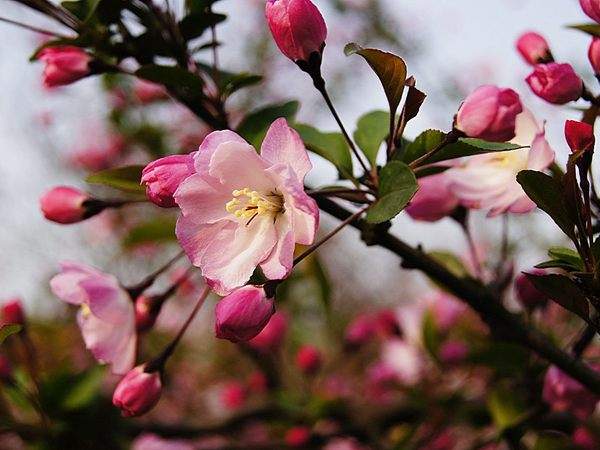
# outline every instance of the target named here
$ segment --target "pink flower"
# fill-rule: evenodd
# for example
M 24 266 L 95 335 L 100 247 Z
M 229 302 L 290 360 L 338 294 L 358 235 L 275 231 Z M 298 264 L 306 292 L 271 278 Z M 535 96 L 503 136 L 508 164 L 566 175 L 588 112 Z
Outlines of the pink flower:
M 526 110 L 518 116 L 516 123 L 516 136 L 511 142 L 521 145 L 531 147 L 500 153 L 491 153 L 469 157 L 462 164 L 448 170 L 445 174 L 449 177 L 451 189 L 465 206 L 476 209 L 489 209 L 488 216 L 493 216 L 507 212 L 516 213 L 525 213 L 534 209 L 535 205 L 527 196 L 516 180 L 516 176 L 521 170 L 528 169 L 541 171 L 547 168 L 554 160 L 554 152 L 546 140 L 544 128 L 540 126 L 529 111 Z
M 311 428 L 304 426 L 296 426 L 287 430 L 286 434 L 284 439 L 287 445 L 291 447 L 302 447 L 306 446 L 309 442 L 311 438 Z
M 177 206 L 173 196 L 175 192 L 182 182 L 195 172 L 194 165 L 194 154 L 188 154 L 184 155 L 173 155 L 158 159 L 150 163 L 143 169 L 142 174 L 141 182 L 146 185 L 146 192 L 149 199 L 154 203 L 159 206 L 167 208 Z
M 323 448 L 323 450 L 366 450 L 369 448 L 359 443 L 356 439 L 348 437 L 337 437 L 330 440 Z
M 12 324 L 25 325 L 25 316 L 20 298 L 14 298 L 9 300 L 3 304 L 0 310 L 0 325 L 7 325 Z
M 534 93 L 539 97 L 550 103 L 557 104 L 564 104 L 579 99 L 583 90 L 583 83 L 581 79 L 575 72 L 570 64 L 548 63 L 549 64 L 535 64 L 534 71 L 525 79 Z
M 86 346 L 98 361 L 111 364 L 113 374 L 124 374 L 134 366 L 136 351 L 136 338 L 134 305 L 129 295 L 121 286 L 115 277 L 82 264 L 67 262 L 62 262 L 61 267 L 61 272 L 50 280 L 50 285 L 54 294 L 62 300 L 68 303 L 81 306 L 78 315 L 78 321 Z
M 147 365 L 143 364 L 131 369 L 118 384 L 114 392 L 112 401 L 115 406 L 122 410 L 123 417 L 134 417 L 142 415 L 151 410 L 158 402 L 160 398 L 162 390 L 162 385 L 160 372 L 156 371 L 150 372 L 145 371 Z
M 583 426 L 579 426 L 573 433 L 572 439 L 574 444 L 579 448 L 586 450 L 596 450 L 600 447 L 600 443 L 594 434 L 591 433 L 587 428 Z
M 131 450 L 193 450 L 199 447 L 192 443 L 185 440 L 175 439 L 166 439 L 150 433 L 143 433 L 136 438 L 132 444 Z
M 268 380 L 264 373 L 260 371 L 256 371 L 251 373 L 247 380 L 247 384 L 250 391 L 256 394 L 262 394 L 266 392 L 269 386 Z
M 168 94 L 163 85 L 158 84 L 150 82 L 145 80 L 139 79 L 135 79 L 133 87 L 133 93 L 136 98 L 139 102 L 143 104 L 150 103 L 154 101 L 168 98 Z
M 43 82 L 45 87 L 50 88 L 69 84 L 88 75 L 90 72 L 89 64 L 91 57 L 84 51 L 78 47 L 70 46 L 62 46 L 58 47 L 49 47 L 42 50 L 37 58 L 46 63 L 43 76 Z
M 226 384 L 223 388 L 221 392 L 221 401 L 224 407 L 230 410 L 234 410 L 238 409 L 243 406 L 246 401 L 247 397 L 247 391 L 241 383 L 237 381 L 231 381 Z
M 327 28 L 324 20 L 318 8 L 309 0 L 267 0 L 265 10 L 267 21 L 275 42 L 283 54 L 293 61 L 308 61 L 313 52 L 321 52 L 324 46 L 327 35 Z
M 442 344 L 439 350 L 439 357 L 442 362 L 449 365 L 454 365 L 462 363 L 466 358 L 468 356 L 469 350 L 466 344 L 460 341 L 454 340 L 449 340 Z
M 346 327 L 345 334 L 345 344 L 351 347 L 356 347 L 364 345 L 374 337 L 376 330 L 376 323 L 370 315 L 364 314 L 360 314 Z
M 238 135 L 230 131 L 216 131 L 207 136 L 194 157 L 196 173 L 190 176 L 178 187 L 174 197 L 182 212 L 176 227 L 177 238 L 193 264 L 199 267 L 210 286 L 221 296 L 245 284 L 258 265 L 268 279 L 284 279 L 292 269 L 295 243 L 310 245 L 314 240 L 319 218 L 319 211 L 315 201 L 304 192 L 303 181 L 306 174 L 312 167 L 305 148 L 298 134 L 287 125 L 285 119 L 278 119 L 271 126 L 263 142 L 260 155 Z
M 588 58 L 593 69 L 596 75 L 600 74 L 600 38 L 594 37 L 589 47 L 588 52 Z
M 315 346 L 308 345 L 301 346 L 296 355 L 296 364 L 299 370 L 303 373 L 309 375 L 315 374 L 320 368 L 322 364 L 322 357 L 320 352 Z
M 478 138 L 490 141 L 507 141 L 515 137 L 515 120 L 517 116 L 523 109 L 518 94 L 511 89 L 505 89 L 490 85 L 485 85 L 478 88 L 467 97 L 459 109 L 456 120 L 456 128 L 464 133 L 469 137 Z
M 600 0 L 580 0 L 580 5 L 586 15 L 587 15 L 594 20 L 600 23 Z
M 272 299 L 268 299 L 263 288 L 249 285 L 234 291 L 226 297 L 219 301 L 215 310 L 215 333 L 218 338 L 227 339 L 233 342 L 244 342 L 253 338 L 266 326 L 274 312 L 274 303 Z
M 413 385 L 421 379 L 423 368 L 423 361 L 421 353 L 415 345 L 404 340 L 395 338 L 397 339 L 391 339 L 385 342 L 382 348 L 382 354 L 381 358 L 383 363 L 395 373 L 397 381 L 405 385 Z
M 459 200 L 450 189 L 449 181 L 444 172 L 439 174 L 418 179 L 419 189 L 406 209 L 409 216 L 415 220 L 434 222 L 439 220 L 449 215 L 459 204 Z
M 515 290 L 516 296 L 522 306 L 528 309 L 533 309 L 537 307 L 542 307 L 546 305 L 548 301 L 548 297 L 536 288 L 523 272 L 515 280 Z M 534 269 L 528 272 L 535 275 L 542 275 L 546 273 L 542 270 Z
M 572 120 L 567 120 L 565 123 L 565 138 L 572 152 L 575 153 L 583 151 L 593 151 L 595 143 L 594 131 L 592 126 L 586 123 Z
M 431 303 L 430 311 L 438 329 L 441 331 L 446 332 L 456 325 L 456 324 L 464 314 L 466 309 L 465 305 L 458 300 L 453 296 L 443 291 L 438 291 L 426 299 Z
M 89 195 L 75 188 L 67 186 L 57 186 L 43 194 L 40 200 L 40 207 L 46 219 L 62 224 L 70 224 L 82 221 L 89 216 L 87 214 L 87 209 L 84 204 L 91 199 Z
M 528 32 L 521 35 L 517 41 L 516 45 L 517 49 L 527 63 L 533 65 L 545 62 L 551 62 L 552 58 L 548 43 L 543 36 L 535 32 Z
M 277 351 L 282 344 L 288 328 L 288 320 L 286 315 L 282 312 L 278 310 L 271 318 L 266 326 L 258 335 L 248 342 L 251 347 L 260 352 L 267 353 Z
M 594 411 L 598 402 L 599 398 L 587 389 L 577 381 L 571 378 L 555 366 L 551 366 L 548 370 L 544 379 L 543 400 L 551 406 L 553 410 L 560 412 L 570 411 L 581 420 L 587 419 Z

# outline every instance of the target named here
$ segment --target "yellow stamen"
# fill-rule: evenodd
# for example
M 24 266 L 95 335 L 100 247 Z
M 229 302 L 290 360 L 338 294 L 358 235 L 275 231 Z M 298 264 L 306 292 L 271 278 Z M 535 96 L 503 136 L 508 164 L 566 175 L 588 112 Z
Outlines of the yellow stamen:
M 248 219 L 248 224 L 257 216 L 271 215 L 275 217 L 278 214 L 284 211 L 284 201 L 282 196 L 274 191 L 267 194 L 263 194 L 257 191 L 251 190 L 247 187 L 240 190 L 235 190 L 231 192 L 233 197 L 225 206 L 227 212 L 231 213 L 237 218 L 244 219 Z

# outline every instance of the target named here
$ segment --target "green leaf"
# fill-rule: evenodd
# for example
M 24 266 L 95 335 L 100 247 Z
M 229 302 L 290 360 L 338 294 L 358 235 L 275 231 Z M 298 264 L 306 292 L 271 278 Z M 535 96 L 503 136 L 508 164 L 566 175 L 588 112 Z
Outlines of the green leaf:
M 262 82 L 263 77 L 258 75 L 247 73 L 240 73 L 234 75 L 223 81 L 222 93 L 227 96 L 231 95 L 235 92 L 245 87 L 251 86 L 256 84 Z
M 358 54 L 364 58 L 376 74 L 380 80 L 384 89 L 390 108 L 390 114 L 394 118 L 400 102 L 405 85 L 407 73 L 406 65 L 403 59 L 393 54 L 376 49 L 364 48 L 354 43 L 350 43 L 345 46 L 344 53 L 348 56 L 354 54 Z
M 595 37 L 600 37 L 600 25 L 596 23 L 588 23 L 586 24 L 582 24 L 568 25 L 567 28 L 578 30 Z
M 584 264 L 578 252 L 574 250 L 568 248 L 562 247 L 551 247 L 548 251 L 548 256 L 554 260 L 560 261 L 567 265 L 572 267 L 578 270 L 584 270 Z
M 104 380 L 104 369 L 100 366 L 96 366 L 83 374 L 81 376 L 77 381 L 71 385 L 67 395 L 62 400 L 62 408 L 67 411 L 77 410 L 87 406 L 99 396 L 102 384 Z
M 560 182 L 552 177 L 541 172 L 530 170 L 523 170 L 517 176 L 517 180 L 527 195 L 538 207 L 548 214 L 564 233 L 572 239 L 575 239 L 574 228 L 574 224 L 570 218 L 568 211 L 564 203 L 563 188 Z
M 423 318 L 422 329 L 423 344 L 433 358 L 437 360 L 438 356 L 439 349 L 441 342 L 441 337 L 434 316 L 428 311 Z
M 8 324 L 1 327 L 0 328 L 0 344 L 2 344 L 6 338 L 21 331 L 22 327 L 22 325 L 18 324 Z
M 526 407 L 523 401 L 523 395 L 507 386 L 499 385 L 494 388 L 489 394 L 487 400 L 488 409 L 496 426 L 500 429 L 505 429 L 510 427 L 519 423 L 527 412 Z
M 335 165 L 339 173 L 341 178 L 353 178 L 353 166 L 349 148 L 342 134 L 333 132 L 329 133 L 322 132 L 309 125 L 303 124 L 295 124 L 294 127 L 299 134 L 307 148 L 311 151 L 326 159 Z
M 366 220 L 371 223 L 379 223 L 387 221 L 399 214 L 406 206 L 410 200 L 418 190 L 418 185 L 415 175 L 407 165 L 399 161 L 392 161 L 381 169 L 380 176 L 379 198 L 369 209 L 367 213 Z
M 123 245 L 126 247 L 131 247 L 142 244 L 151 243 L 161 243 L 175 241 L 175 230 L 176 220 L 173 218 L 159 218 L 154 220 L 140 224 L 130 230 L 123 240 Z
M 581 450 L 581 447 L 575 446 L 572 440 L 565 436 L 561 434 L 550 432 L 542 432 L 537 438 L 532 450 Z
M 463 157 L 489 153 L 494 152 L 501 152 L 515 150 L 523 147 L 518 145 L 509 143 L 490 142 L 479 139 L 469 138 L 461 138 L 456 142 L 445 146 L 437 153 L 427 160 L 427 163 L 433 163 Z M 429 152 L 439 145 L 444 139 L 446 134 L 442 131 L 430 129 L 425 131 L 418 136 L 412 143 L 408 144 L 401 157 L 402 161 L 408 164 Z
M 484 346 L 471 351 L 469 358 L 470 362 L 476 365 L 483 365 L 491 368 L 500 376 L 508 376 L 521 374 L 529 359 L 529 355 L 523 347 L 518 345 L 506 342 L 486 342 Z
M 587 321 L 589 320 L 589 304 L 584 292 L 581 291 L 578 285 L 567 276 L 556 274 L 540 275 L 536 275 L 525 273 L 526 277 L 532 282 L 537 289 L 564 308 L 572 312 Z
M 237 132 L 249 142 L 257 149 L 259 148 L 271 123 L 278 118 L 284 117 L 290 121 L 295 117 L 299 107 L 299 102 L 295 101 L 290 101 L 283 103 L 270 105 L 254 111 L 248 114 L 237 128 Z
M 85 181 L 91 184 L 97 184 L 106 186 L 130 193 L 141 194 L 145 194 L 145 188 L 140 183 L 142 170 L 144 166 L 138 165 L 131 166 L 128 166 L 100 171 L 88 176 Z
M 198 11 L 190 13 L 179 22 L 179 28 L 183 38 L 187 41 L 195 39 L 201 36 L 206 30 L 215 25 L 226 20 L 226 15 L 215 13 L 204 10 L 205 11 Z
M 461 278 L 469 275 L 469 271 L 465 267 L 463 261 L 457 256 L 453 253 L 446 251 L 432 251 L 427 254 L 439 263 L 443 265 L 446 269 L 456 276 Z
M 176 66 L 166 66 L 150 64 L 140 67 L 135 73 L 136 76 L 156 83 L 162 84 L 169 88 L 180 89 L 184 89 L 198 94 L 202 94 L 203 84 L 202 79 L 194 74 Z
M 376 166 L 377 156 L 382 143 L 389 135 L 389 126 L 390 114 L 384 111 L 373 111 L 362 116 L 357 123 L 357 128 L 353 135 L 355 141 L 367 158 L 372 168 Z

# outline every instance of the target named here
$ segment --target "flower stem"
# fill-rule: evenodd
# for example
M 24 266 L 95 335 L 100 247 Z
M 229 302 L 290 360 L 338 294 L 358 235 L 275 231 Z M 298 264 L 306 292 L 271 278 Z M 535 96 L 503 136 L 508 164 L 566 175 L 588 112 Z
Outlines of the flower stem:
M 0 17 L 0 22 L 4 22 L 31 31 L 63 39 L 72 39 L 72 37 L 65 35 L 52 31 L 40 28 L 30 25 L 4 17 Z
M 316 250 L 323 244 L 326 242 L 340 231 L 347 225 L 359 217 L 368 209 L 370 205 L 364 207 L 344 220 L 335 228 L 301 254 L 295 258 L 293 262 L 293 266 L 295 266 Z
M 167 270 L 178 260 L 184 255 L 184 251 L 180 251 L 172 258 L 163 265 L 153 272 L 147 276 L 139 283 L 133 286 L 126 289 L 129 293 L 133 301 L 145 290 L 153 284 L 157 277 Z

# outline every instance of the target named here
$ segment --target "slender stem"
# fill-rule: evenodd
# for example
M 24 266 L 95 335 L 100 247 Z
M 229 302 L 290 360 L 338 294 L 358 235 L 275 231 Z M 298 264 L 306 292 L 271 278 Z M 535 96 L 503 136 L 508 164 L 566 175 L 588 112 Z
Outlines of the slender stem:
M 457 129 L 453 129 L 448 133 L 447 133 L 442 141 L 438 145 L 428 152 L 410 163 L 409 166 L 412 170 L 420 166 L 448 145 L 456 142 L 459 138 L 461 134 Z
M 63 39 L 71 39 L 73 38 L 56 32 L 40 28 L 10 19 L 4 17 L 0 17 L 0 22 L 11 24 L 31 31 L 43 34 L 52 36 Z
M 184 255 L 184 251 L 180 251 L 172 258 L 163 265 L 153 272 L 147 276 L 139 283 L 133 286 L 126 289 L 130 294 L 133 301 L 146 289 L 152 285 L 157 277 L 167 270 L 178 260 Z
M 596 106 L 600 106 L 600 99 L 594 96 L 585 85 L 584 85 L 581 97 L 585 100 L 589 102 L 593 105 Z
M 333 104 L 326 89 L 324 81 L 320 82 L 315 81 L 314 85 L 323 97 L 328 107 L 339 127 L 344 137 L 361 166 L 366 175 L 371 173 L 359 152 L 358 151 L 354 143 L 350 137 Z
M 152 371 L 161 370 L 167 360 L 172 354 L 200 309 L 203 305 L 210 292 L 210 288 L 206 285 L 197 302 L 189 316 L 171 343 L 167 345 L 167 346 L 159 356 L 149 363 L 146 370 L 150 372 Z
M 358 218 L 368 209 L 370 205 L 364 207 L 347 218 L 343 221 L 335 228 L 301 254 L 295 258 L 293 262 L 293 266 L 295 266 L 316 250 L 323 244 L 335 235 L 351 222 Z
M 583 353 L 592 342 L 597 332 L 597 327 L 592 324 L 588 324 L 582 331 L 572 347 L 572 352 L 575 357 L 580 358 Z
M 475 273 L 476 277 L 480 280 L 482 277 L 482 267 L 478 255 L 476 244 L 472 234 L 469 224 L 468 216 L 465 221 L 461 223 L 461 227 L 465 236 L 469 249 L 469 251 Z

